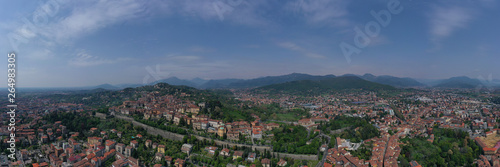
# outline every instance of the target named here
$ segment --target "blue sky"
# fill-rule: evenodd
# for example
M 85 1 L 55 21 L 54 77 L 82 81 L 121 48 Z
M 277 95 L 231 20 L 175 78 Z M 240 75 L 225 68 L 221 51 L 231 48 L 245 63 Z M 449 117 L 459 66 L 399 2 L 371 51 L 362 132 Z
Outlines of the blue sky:
M 4 54 L 14 51 L 17 55 L 17 87 L 64 87 L 127 83 L 143 83 L 174 76 L 185 79 L 197 77 L 206 79 L 245 78 L 287 74 L 295 72 L 322 75 L 329 74 L 340 75 L 348 73 L 358 74 L 371 73 L 377 75 L 390 75 L 404 77 L 437 79 L 458 76 L 468 76 L 472 78 L 500 78 L 499 49 L 500 39 L 499 2 L 494 0 L 417 0 L 375 0 L 371 1 L 353 0 L 297 0 L 283 1 L 245 0 L 153 0 L 149 1 L 133 0 L 90 0 L 86 1 L 52 0 L 35 1 L 22 0 L 18 1 L 0 1 L 3 8 L 0 12 L 0 52 Z M 361 47 L 356 46 L 355 38 L 359 36 L 354 29 L 358 27 L 365 34 L 367 25 L 373 25 L 368 30 L 373 32 Z M 360 51 L 347 57 L 342 50 L 341 42 L 355 47 Z M 388 12 L 392 18 L 380 17 L 388 23 L 384 26 L 372 16 L 371 11 L 378 13 Z M 6 66 L 7 58 L 2 63 Z M 389 8 L 398 11 L 393 13 Z

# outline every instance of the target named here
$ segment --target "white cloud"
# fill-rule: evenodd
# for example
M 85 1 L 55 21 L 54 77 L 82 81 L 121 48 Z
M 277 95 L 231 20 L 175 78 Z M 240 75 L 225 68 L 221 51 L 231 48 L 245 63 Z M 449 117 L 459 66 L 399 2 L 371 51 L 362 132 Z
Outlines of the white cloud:
M 24 26 L 20 26 L 12 29 L 12 31 L 29 39 L 40 35 L 48 40 L 54 41 L 60 44 L 64 44 L 80 37 L 90 34 L 103 28 L 129 21 L 134 21 L 139 19 L 146 19 L 152 17 L 160 17 L 173 14 L 180 15 L 192 19 L 200 19 L 210 21 L 227 21 L 244 25 L 259 26 L 273 24 L 265 18 L 259 15 L 262 6 L 268 5 L 266 1 L 249 1 L 245 0 L 237 1 L 229 1 L 217 0 L 213 1 L 199 0 L 166 1 L 156 0 L 149 1 L 133 0 L 89 0 L 87 1 L 65 1 L 65 4 L 61 4 L 61 8 L 55 17 L 50 17 L 46 25 L 36 26 L 34 30 Z M 214 4 L 220 5 L 215 8 Z M 0 26 L 6 27 L 5 23 Z M 223 20 L 219 19 L 222 15 Z
M 371 41 L 368 46 L 376 46 L 386 44 L 390 42 L 388 38 L 386 36 L 382 35 L 378 35 L 378 36 L 373 37 L 370 39 Z
M 155 0 L 150 1 L 145 1 L 145 6 L 147 12 L 139 12 L 144 13 L 159 15 L 179 15 L 188 19 L 200 19 L 206 21 L 211 21 L 235 23 L 250 26 L 265 26 L 273 23 L 267 20 L 266 17 L 260 15 L 269 2 L 264 0 L 209 0 L 211 1 L 203 0 L 173 0 L 169 1 Z
M 207 47 L 197 46 L 193 46 L 188 49 L 188 50 L 192 52 L 205 53 L 214 52 L 215 50 L 215 49 Z
M 143 2 L 136 0 L 101 0 L 97 1 L 85 1 L 85 3 L 73 3 L 74 7 L 71 11 L 69 15 L 55 22 L 44 29 L 43 34 L 44 35 L 49 38 L 55 39 L 60 42 L 65 42 L 68 40 L 82 36 L 93 32 L 99 29 L 115 24 L 119 22 L 138 17 L 136 14 L 146 9 Z
M 337 26 L 347 25 L 349 21 L 344 17 L 348 14 L 347 7 L 349 1 L 343 0 L 298 0 L 296 1 L 291 1 L 287 3 L 286 8 L 291 11 L 299 14 L 303 16 L 306 20 L 308 22 L 312 24 L 327 24 Z
M 277 43 L 277 45 L 286 49 L 298 52 L 307 57 L 314 58 L 326 58 L 326 56 L 319 54 L 311 52 L 299 46 L 294 43 L 290 42 L 280 42 L 282 43 Z
M 268 1 L 258 0 L 232 0 L 228 1 L 224 0 L 216 0 L 212 1 L 200 0 L 184 0 L 177 4 L 176 5 L 179 13 L 186 16 L 195 16 L 195 18 L 201 18 L 205 20 L 218 21 L 222 22 L 227 21 L 234 23 L 251 26 L 266 26 L 272 24 L 272 22 L 267 20 L 264 16 L 260 15 L 268 4 Z
M 203 19 L 215 19 L 219 16 L 217 16 L 217 12 L 214 8 L 212 4 L 215 1 L 193 0 L 184 0 L 177 4 L 179 13 L 183 15 L 190 16 L 199 17 Z
M 203 57 L 191 55 L 170 54 L 159 60 L 160 64 L 156 64 L 161 68 L 158 71 L 166 72 L 174 76 L 195 77 L 202 77 L 208 74 L 217 73 L 228 71 L 229 68 L 234 67 L 234 64 L 230 63 L 226 61 L 214 60 L 204 59 Z
M 85 50 L 82 50 L 77 53 L 75 57 L 68 62 L 69 65 L 81 67 L 93 66 L 105 64 L 110 64 L 115 63 L 121 61 L 130 60 L 127 58 L 119 58 L 114 60 L 106 59 L 88 54 Z
M 305 53 L 305 56 L 313 58 L 325 58 L 325 56 L 319 54 L 313 53 Z
M 445 38 L 450 36 L 458 29 L 466 27 L 472 18 L 472 11 L 463 8 L 455 6 L 453 7 L 434 7 L 431 15 L 429 15 L 430 19 L 431 33 L 433 40 L 438 41 Z
M 290 50 L 299 51 L 304 51 L 304 49 L 298 46 L 294 43 L 290 42 L 281 42 L 283 43 L 278 43 L 278 45 L 282 47 Z

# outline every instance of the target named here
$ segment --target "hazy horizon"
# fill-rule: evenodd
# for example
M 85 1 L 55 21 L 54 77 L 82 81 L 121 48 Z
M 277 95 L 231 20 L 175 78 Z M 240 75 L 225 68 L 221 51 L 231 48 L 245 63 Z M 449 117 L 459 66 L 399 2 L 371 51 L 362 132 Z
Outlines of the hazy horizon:
M 183 80 L 190 81 L 194 80 L 198 78 L 207 81 L 214 80 L 235 79 L 239 79 L 248 80 L 267 77 L 271 77 L 287 75 L 295 73 L 304 74 L 315 76 L 320 76 L 333 75 L 337 77 L 348 75 L 355 75 L 362 76 L 366 74 L 371 74 L 378 77 L 381 76 L 390 76 L 402 78 L 410 78 L 415 80 L 427 86 L 433 86 L 428 83 L 438 84 L 437 81 L 449 79 L 455 77 L 465 77 L 463 76 L 456 76 L 445 78 L 414 78 L 402 76 L 384 75 L 379 75 L 370 73 L 358 74 L 347 73 L 345 74 L 312 74 L 306 73 L 295 72 L 279 75 L 260 76 L 249 78 L 215 78 L 215 79 L 195 77 L 193 78 L 183 78 L 175 76 L 169 76 L 165 78 L 161 78 L 158 80 L 152 80 L 152 82 L 145 83 L 141 82 L 133 83 L 101 83 L 92 85 L 70 86 L 54 86 L 42 87 L 38 86 L 28 87 L 21 87 L 17 86 L 17 88 L 40 89 L 60 89 L 58 88 L 67 89 L 80 88 L 100 86 L 108 84 L 112 86 L 129 85 L 150 85 L 156 82 L 174 77 Z M 490 80 L 486 78 L 473 78 L 468 76 L 464 76 L 472 79 L 476 79 L 485 84 L 492 84 L 496 86 L 500 86 L 500 79 L 494 79 Z M 8 88 L 6 87 L 0 87 L 1 88 Z
M 176 76 L 181 79 L 201 78 L 206 79 L 222 79 L 231 78 L 244 79 L 300 73 L 315 75 L 372 74 L 377 76 L 387 75 L 417 79 L 446 79 L 451 77 L 466 76 L 471 78 L 500 79 L 500 48 L 496 47 L 500 42 L 500 24 L 497 17 L 500 13 L 499 2 L 493 0 L 459 1 L 444 0 L 438 1 L 378 0 L 374 1 L 324 0 L 313 1 L 299 0 L 280 2 L 259 0 L 253 1 L 196 0 L 184 1 L 141 1 L 137 0 L 119 1 L 72 1 L 64 0 L 32 1 L 0 1 L 5 10 L 0 11 L 0 33 L 4 38 L 0 43 L 0 53 L 7 54 L 13 51 L 17 54 L 17 87 L 76 87 L 106 84 L 143 84 Z M 7 58 L 2 63 L 7 66 Z M 5 69 L 1 75 L 6 76 Z M 350 53 L 346 54 L 346 47 Z

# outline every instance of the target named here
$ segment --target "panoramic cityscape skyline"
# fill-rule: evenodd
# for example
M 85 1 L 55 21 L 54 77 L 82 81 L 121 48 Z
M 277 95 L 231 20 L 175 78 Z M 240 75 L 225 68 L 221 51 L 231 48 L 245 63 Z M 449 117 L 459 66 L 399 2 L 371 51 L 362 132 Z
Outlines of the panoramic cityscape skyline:
M 1 73 L 7 82 L 2 89 L 5 95 L 0 97 L 0 142 L 0 166 L 69 167 L 295 167 L 371 166 L 384 167 L 460 166 L 500 167 L 500 47 L 499 0 L 296 0 L 280 1 L 258 0 L 47 0 L 35 1 L 21 0 L 16 1 L 0 1 L 0 37 L 0 52 L 7 55 L 3 62 L 5 71 Z
M 499 23 L 495 21 L 500 13 L 498 2 L 491 0 L 463 1 L 388 1 L 382 0 L 366 2 L 341 0 L 325 1 L 295 1 L 279 2 L 257 1 L 140 1 L 93 1 L 77 2 L 62 0 L 51 0 L 42 2 L 30 1 L 0 2 L 6 9 L 0 11 L 0 33 L 5 37 L 0 42 L 0 51 L 6 54 L 14 51 L 17 55 L 18 87 L 62 87 L 87 86 L 103 84 L 142 83 L 175 76 L 184 79 L 199 77 L 205 79 L 239 78 L 244 79 L 288 74 L 296 72 L 317 75 L 370 74 L 425 79 L 443 79 L 459 76 L 500 79 L 499 48 L 494 45 L 500 43 Z M 346 45 L 350 54 L 345 54 Z

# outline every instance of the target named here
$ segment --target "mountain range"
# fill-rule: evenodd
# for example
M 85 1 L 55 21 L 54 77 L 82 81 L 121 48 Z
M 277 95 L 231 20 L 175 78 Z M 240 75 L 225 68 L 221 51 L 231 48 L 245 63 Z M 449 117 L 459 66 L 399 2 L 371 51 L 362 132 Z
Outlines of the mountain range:
M 154 82 L 154 83 L 163 82 L 168 83 L 174 85 L 184 85 L 202 89 L 232 88 L 253 88 L 275 84 L 285 83 L 287 82 L 305 80 L 310 80 L 314 81 L 318 80 L 322 80 L 337 77 L 334 75 L 313 75 L 298 73 L 293 73 L 285 75 L 277 76 L 271 76 L 261 77 L 253 79 L 231 79 L 211 80 L 207 80 L 204 82 L 197 82 L 197 83 L 192 80 L 181 80 L 175 77 L 165 79 Z M 425 85 L 417 81 L 410 78 L 400 78 L 386 75 L 382 76 L 375 76 L 371 74 L 360 75 L 348 74 L 344 75 L 345 76 L 356 76 L 363 79 L 377 83 L 384 84 L 396 87 L 421 87 Z M 195 79 L 200 80 L 199 77 Z
M 184 85 L 201 89 L 207 89 L 230 88 L 252 88 L 275 84 L 283 83 L 292 81 L 305 80 L 320 80 L 329 78 L 333 78 L 336 76 L 332 75 L 319 76 L 306 74 L 296 73 L 284 75 L 278 76 L 269 76 L 252 79 L 229 79 L 209 80 L 205 80 L 197 78 L 190 80 L 182 80 L 175 77 L 171 77 L 166 79 L 160 80 L 153 82 L 153 84 L 161 82 L 168 83 L 172 85 Z
M 368 73 L 363 75 L 347 74 L 341 76 L 329 75 L 313 75 L 298 73 L 293 73 L 285 75 L 260 77 L 252 79 L 223 79 L 207 80 L 199 78 L 195 78 L 190 80 L 180 79 L 176 77 L 172 77 L 147 84 L 152 85 L 158 83 L 167 83 L 171 85 L 183 85 L 200 89 L 223 89 L 230 88 L 228 89 L 245 88 L 254 88 L 277 84 L 287 83 L 289 82 L 306 80 L 313 81 L 327 80 L 327 79 L 350 76 L 354 76 L 370 82 L 387 85 L 398 88 L 420 87 L 437 88 L 475 88 L 484 86 L 497 88 L 500 87 L 500 81 L 495 80 L 488 82 L 481 81 L 478 79 L 474 79 L 463 76 L 439 80 L 420 80 L 418 81 L 414 79 L 406 77 L 398 77 L 386 75 L 377 76 Z M 116 85 L 105 84 L 91 87 L 83 87 L 81 88 L 90 89 L 100 88 L 107 89 L 122 89 L 128 87 L 138 87 L 144 85 L 138 84 L 122 84 Z

